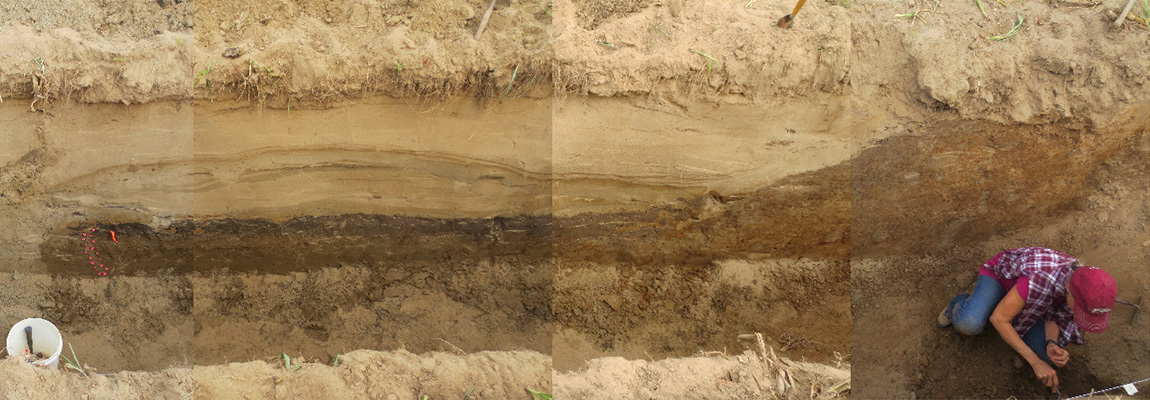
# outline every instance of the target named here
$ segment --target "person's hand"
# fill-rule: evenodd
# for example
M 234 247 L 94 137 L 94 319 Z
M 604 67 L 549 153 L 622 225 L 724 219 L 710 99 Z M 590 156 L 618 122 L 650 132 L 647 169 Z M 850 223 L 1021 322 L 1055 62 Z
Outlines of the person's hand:
M 1056 367 L 1063 367 L 1068 363 L 1070 356 L 1069 352 L 1053 343 L 1049 343 L 1047 346 L 1047 354 Z
M 1038 379 L 1042 381 L 1044 385 L 1051 388 L 1053 393 L 1057 392 L 1059 384 L 1056 371 L 1045 362 L 1040 360 L 1031 365 Z

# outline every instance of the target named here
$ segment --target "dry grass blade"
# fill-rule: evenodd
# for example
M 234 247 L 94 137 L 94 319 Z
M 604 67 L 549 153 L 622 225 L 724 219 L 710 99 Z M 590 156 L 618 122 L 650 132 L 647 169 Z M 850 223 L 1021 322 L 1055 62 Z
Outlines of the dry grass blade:
M 851 387 L 850 384 L 850 380 L 848 379 L 834 385 L 827 389 L 827 392 L 833 395 L 837 395 L 841 392 L 849 391 Z
M 757 332 L 755 334 L 755 338 L 760 351 L 761 356 L 765 360 L 768 354 L 763 335 Z M 774 355 L 772 350 L 771 355 L 772 355 L 771 359 L 772 365 L 774 364 L 773 355 Z
M 466 355 L 467 353 L 460 348 L 449 342 L 441 338 L 437 339 L 451 347 L 458 355 Z

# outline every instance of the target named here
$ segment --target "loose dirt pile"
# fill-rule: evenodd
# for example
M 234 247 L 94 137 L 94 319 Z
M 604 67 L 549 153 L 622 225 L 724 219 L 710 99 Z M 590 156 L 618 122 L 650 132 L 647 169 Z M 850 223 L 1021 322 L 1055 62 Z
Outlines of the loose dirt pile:
M 513 2 L 509 7 L 500 7 L 493 13 L 482 36 L 477 40 L 473 37 L 488 3 L 447 1 L 284 2 L 264 0 L 241 3 L 198 0 L 194 17 L 196 29 L 196 97 L 202 100 L 239 97 L 281 108 L 304 104 L 322 104 L 369 95 L 411 96 L 443 99 L 452 96 L 507 97 L 545 97 L 551 90 L 550 5 L 542 1 Z
M 0 57 L 0 98 L 9 101 L 31 99 L 31 110 L 47 110 L 56 102 L 78 101 L 88 103 L 142 103 L 191 97 L 192 1 L 165 0 L 156 2 L 78 2 L 60 1 L 40 2 L 0 1 Z
M 771 358 L 748 350 L 740 355 L 713 355 L 655 361 L 631 360 L 615 357 L 600 358 L 589 362 L 586 371 L 561 373 L 555 376 L 556 396 L 563 398 L 579 398 L 646 399 L 671 397 L 681 399 L 731 399 L 754 398 L 803 399 L 830 399 L 849 398 L 851 375 L 850 370 L 825 365 L 794 361 L 784 358 Z
M 647 97 L 651 104 L 669 103 L 682 106 L 701 99 L 717 102 L 753 103 L 767 107 L 793 101 L 818 103 L 809 98 L 825 94 L 844 95 L 849 92 L 851 61 L 851 24 L 848 9 L 831 2 L 811 2 L 805 7 L 803 21 L 790 30 L 780 30 L 773 25 L 779 17 L 788 13 L 793 5 L 780 2 L 763 2 L 747 6 L 747 2 L 710 2 L 675 0 L 661 2 L 643 1 L 615 2 L 557 0 L 553 32 L 556 63 L 555 84 L 560 94 Z
M 179 399 L 192 393 L 193 385 L 193 374 L 191 368 L 176 368 L 153 372 L 120 372 L 113 375 L 105 375 L 101 372 L 88 368 L 86 377 L 75 371 L 51 370 L 24 363 L 14 358 L 7 358 L 0 361 L 0 399 L 45 399 L 72 398 L 86 396 L 93 398 L 162 398 Z M 64 366 L 64 360 L 59 363 Z
M 463 355 L 444 353 L 412 354 L 405 351 L 385 352 L 360 350 L 341 355 L 335 367 L 331 362 L 302 364 L 298 369 L 286 369 L 282 359 L 197 367 L 195 383 L 196 395 L 206 398 L 350 398 L 417 399 L 425 395 L 431 398 L 462 398 L 470 393 L 470 398 L 487 399 L 529 398 L 528 388 L 550 394 L 551 386 L 550 357 L 538 353 L 525 351 L 497 352 L 479 352 Z
M 471 398 L 494 399 L 529 397 L 528 388 L 546 393 L 551 391 L 551 373 L 549 357 L 535 352 L 478 352 L 466 355 L 444 353 L 412 354 L 404 351 L 382 352 L 360 350 L 340 355 L 337 363 L 313 363 L 297 357 L 291 360 L 290 371 L 282 359 L 196 367 L 194 381 L 190 367 L 153 372 L 120 372 L 113 375 L 104 375 L 90 369 L 87 377 L 75 373 L 39 368 L 9 358 L 0 363 L 0 389 L 0 399 L 53 399 L 81 394 L 101 398 L 163 398 L 180 399 L 191 395 L 202 398 L 357 398 L 410 399 L 425 395 L 431 398 L 452 398 L 471 393 Z

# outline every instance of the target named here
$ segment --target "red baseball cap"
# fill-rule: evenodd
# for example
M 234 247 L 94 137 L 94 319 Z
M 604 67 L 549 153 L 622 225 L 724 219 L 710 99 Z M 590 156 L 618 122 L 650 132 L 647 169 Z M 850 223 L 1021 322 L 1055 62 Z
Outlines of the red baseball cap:
M 1079 327 L 1089 332 L 1102 332 L 1107 328 L 1111 309 L 1115 302 L 1116 296 L 1116 284 L 1114 278 L 1102 269 L 1094 267 L 1081 267 L 1073 273 L 1069 284 L 1069 288 L 1074 300 L 1073 310 L 1074 320 Z

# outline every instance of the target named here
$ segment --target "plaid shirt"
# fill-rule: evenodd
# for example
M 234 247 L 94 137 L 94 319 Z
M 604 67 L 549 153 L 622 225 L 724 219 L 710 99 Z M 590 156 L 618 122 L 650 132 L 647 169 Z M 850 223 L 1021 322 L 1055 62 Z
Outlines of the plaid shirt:
M 1066 301 L 1068 277 L 1072 269 L 1071 265 L 1076 259 L 1060 252 L 1034 246 L 1004 251 L 997 265 L 984 265 L 1002 279 L 1014 279 L 1024 275 L 1029 279 L 1029 292 L 1022 310 L 1011 322 L 1012 326 L 1021 336 L 1037 323 L 1044 321 L 1054 321 L 1060 329 L 1060 335 L 1057 342 L 1060 347 L 1072 342 L 1078 344 L 1083 344 L 1082 333 L 1073 320 L 1073 313 Z M 1062 300 L 1061 304 L 1053 305 L 1058 298 Z

